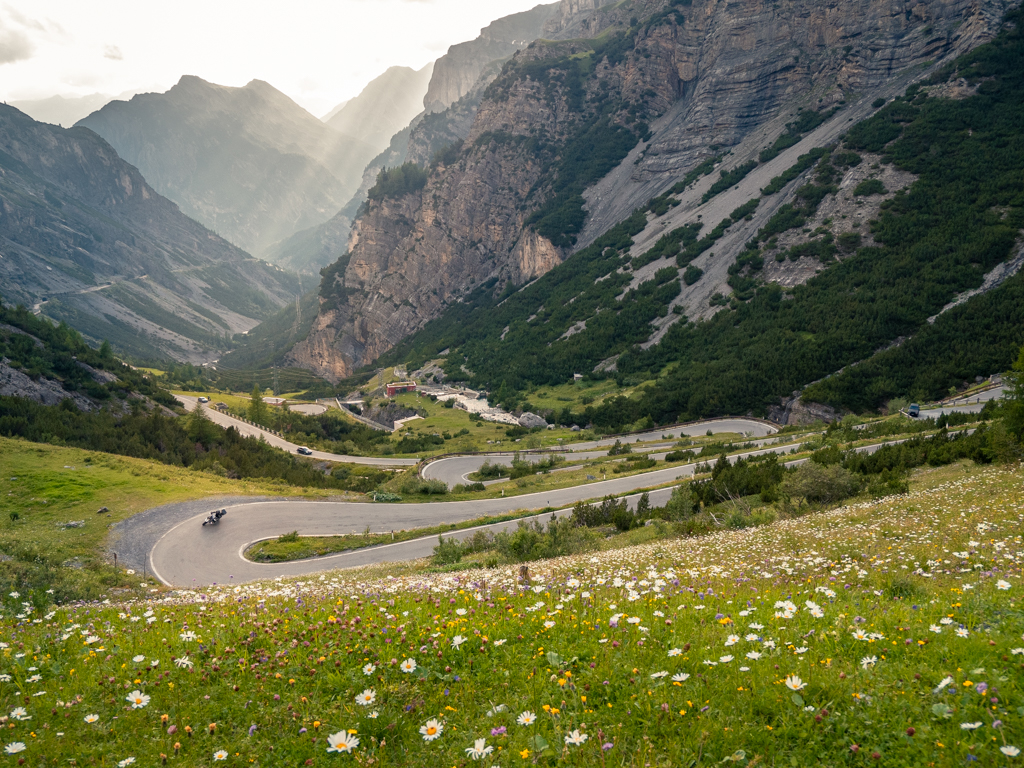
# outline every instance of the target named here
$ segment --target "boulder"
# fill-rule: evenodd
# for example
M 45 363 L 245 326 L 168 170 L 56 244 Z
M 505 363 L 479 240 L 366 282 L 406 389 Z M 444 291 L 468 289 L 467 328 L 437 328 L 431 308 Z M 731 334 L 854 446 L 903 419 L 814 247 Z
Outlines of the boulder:
M 518 418 L 519 425 L 525 428 L 531 429 L 537 427 L 544 428 L 548 426 L 547 422 L 541 417 L 535 414 L 529 412 L 525 412 Z

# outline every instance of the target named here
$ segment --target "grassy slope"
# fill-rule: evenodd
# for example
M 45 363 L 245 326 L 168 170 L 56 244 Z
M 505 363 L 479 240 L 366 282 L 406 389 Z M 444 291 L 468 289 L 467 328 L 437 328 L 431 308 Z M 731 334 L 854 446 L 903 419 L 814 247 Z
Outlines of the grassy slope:
M 753 529 L 532 564 L 534 590 L 520 591 L 514 566 L 467 577 L 408 575 L 408 567 L 355 571 L 296 582 L 213 589 L 205 597 L 181 592 L 171 602 L 57 609 L 38 624 L 2 622 L 4 671 L 12 680 L 0 683 L 0 707 L 26 706 L 31 721 L 10 721 L 6 743 L 24 743 L 30 765 L 61 756 L 110 765 L 130 757 L 151 765 L 164 753 L 177 765 L 208 764 L 222 748 L 230 762 L 283 764 L 465 765 L 476 738 L 496 749 L 482 764 L 655 765 L 717 764 L 730 756 L 737 765 L 953 765 L 977 758 L 979 765 L 1012 765 L 1000 749 L 1024 743 L 1021 599 L 1023 472 L 959 466 L 923 473 L 912 494 Z M 346 730 L 360 741 L 353 755 L 328 754 L 331 737 Z M 426 743 L 418 730 L 434 717 L 444 724 L 439 739 Z M 125 705 L 132 689 L 151 697 L 137 710 Z M 794 614 L 776 617 L 782 600 L 793 600 Z M 531 725 L 516 724 L 524 710 L 538 715 Z M 588 738 L 579 746 L 565 742 L 577 730 Z M 397 664 L 415 659 L 416 672 L 404 674 Z M 363 691 L 374 700 L 365 707 L 354 700 Z M 821 606 L 822 617 L 813 617 L 808 600 Z
M 232 480 L 148 461 L 0 437 L 0 497 L 4 514 L 0 519 L 0 553 L 10 559 L 0 559 L 0 580 L 5 594 L 13 589 L 46 600 L 41 591 L 53 587 L 59 600 L 99 598 L 111 588 L 139 588 L 139 578 L 130 579 L 106 563 L 101 551 L 110 525 L 154 506 L 211 496 L 238 495 L 284 495 L 322 499 L 333 492 L 310 490 L 275 483 Z M 58 525 L 72 521 L 85 521 L 84 527 L 63 529 Z M 68 561 L 76 561 L 82 568 L 62 567 Z M 96 515 L 98 508 L 109 507 L 109 514 Z

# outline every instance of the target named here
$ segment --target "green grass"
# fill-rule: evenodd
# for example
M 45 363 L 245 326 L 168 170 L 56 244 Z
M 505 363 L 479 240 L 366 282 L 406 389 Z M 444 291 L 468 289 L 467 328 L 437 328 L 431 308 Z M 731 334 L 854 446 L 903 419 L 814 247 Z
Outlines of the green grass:
M 308 498 L 327 498 L 331 492 L 302 489 L 277 483 L 231 480 L 149 461 L 0 437 L 0 496 L 3 513 L 0 522 L 0 580 L 4 594 L 16 590 L 35 599 L 50 600 L 43 591 L 54 588 L 56 600 L 95 599 L 116 590 L 140 590 L 140 575 L 130 578 L 107 562 L 103 549 L 111 525 L 137 513 L 159 505 L 212 496 L 235 495 L 284 495 Z M 84 520 L 83 528 L 62 528 L 62 524 Z M 99 516 L 96 512 L 106 506 L 110 512 Z
M 485 516 L 471 520 L 413 529 L 387 532 L 368 532 L 345 535 L 312 537 L 301 537 L 290 539 L 286 536 L 259 542 L 246 550 L 245 555 L 248 559 L 258 562 L 283 562 L 299 560 L 358 549 L 411 540 L 428 536 L 442 535 L 459 530 L 498 523 L 536 514 L 536 510 L 524 510 L 503 515 Z
M 494 750 L 479 765 L 599 765 L 603 766 L 778 765 L 1014 765 L 1001 749 L 1024 743 L 1024 614 L 1021 603 L 1023 471 L 955 466 L 918 474 L 911 494 L 707 538 L 661 541 L 531 564 L 532 590 L 519 583 L 515 566 L 435 575 L 401 565 L 341 572 L 297 580 L 179 592 L 169 602 L 42 607 L 18 620 L 18 598 L 6 598 L 1 703 L 6 713 L 24 705 L 31 720 L 9 719 L 5 743 L 27 745 L 18 755 L 34 766 L 71 756 L 80 764 L 114 765 L 133 756 L 139 764 L 210 765 L 222 749 L 228 765 L 470 765 L 467 752 L 479 738 Z M 345 732 L 359 742 L 350 755 L 326 751 Z M 426 742 L 419 731 L 435 718 L 442 726 L 438 739 Z M 135 690 L 147 697 L 137 709 L 126 700 Z M 531 724 L 517 723 L 524 711 L 537 715 Z M 412 673 L 399 668 L 406 658 L 416 662 Z

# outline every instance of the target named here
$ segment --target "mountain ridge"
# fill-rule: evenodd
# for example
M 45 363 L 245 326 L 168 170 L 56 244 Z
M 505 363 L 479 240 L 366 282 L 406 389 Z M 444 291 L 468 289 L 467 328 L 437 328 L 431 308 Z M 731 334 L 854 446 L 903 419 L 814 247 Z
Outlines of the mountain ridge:
M 352 136 L 366 143 L 378 154 L 386 148 L 394 134 L 405 128 L 422 110 L 422 101 L 427 91 L 435 63 L 431 62 L 418 70 L 399 66 L 391 67 L 364 87 L 358 96 L 345 102 L 344 106 L 324 122 L 331 127 L 343 134 Z
M 85 127 L 66 129 L 35 121 L 12 107 L 0 105 L 0 276 L 5 300 L 22 303 L 54 318 L 66 320 L 96 343 L 105 338 L 124 351 L 144 360 L 165 357 L 201 363 L 214 357 L 233 334 L 248 330 L 303 290 L 297 278 L 250 256 L 183 214 L 175 203 L 161 196 L 99 136 Z
M 140 169 L 156 190 L 178 203 L 183 211 L 243 248 L 258 253 L 295 232 L 329 219 L 352 195 L 366 161 L 375 154 L 370 146 L 336 132 L 265 81 L 253 80 L 241 88 L 216 85 L 188 74 L 164 94 L 139 94 L 127 102 L 115 101 L 78 122 L 107 139 L 119 154 Z

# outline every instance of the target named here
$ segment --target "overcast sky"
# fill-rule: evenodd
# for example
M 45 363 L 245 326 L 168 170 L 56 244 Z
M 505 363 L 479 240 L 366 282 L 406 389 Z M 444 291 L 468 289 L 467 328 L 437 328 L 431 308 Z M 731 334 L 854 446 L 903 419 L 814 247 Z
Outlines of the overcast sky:
M 359 92 L 366 83 L 394 64 L 419 68 L 443 54 L 450 45 L 476 37 L 482 27 L 497 18 L 533 7 L 539 0 L 293 0 L 289 2 L 202 0 L 0 0 L 0 101 L 132 91 L 165 91 L 186 73 L 223 85 L 241 86 L 253 79 L 264 79 L 318 116 Z

